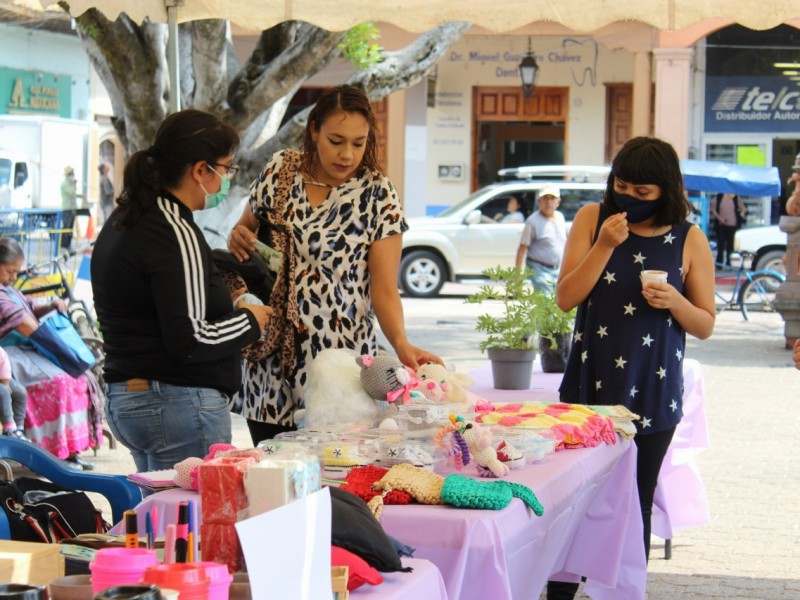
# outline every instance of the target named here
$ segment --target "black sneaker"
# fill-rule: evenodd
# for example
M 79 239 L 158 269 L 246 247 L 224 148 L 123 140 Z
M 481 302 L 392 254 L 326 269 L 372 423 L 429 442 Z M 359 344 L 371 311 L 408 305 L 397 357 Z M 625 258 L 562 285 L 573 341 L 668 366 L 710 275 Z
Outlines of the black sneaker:
M 89 471 L 94 470 L 95 466 L 94 463 L 92 463 L 83 459 L 78 455 L 73 455 L 64 460 L 71 465 L 75 465 L 79 466 L 81 470 Z
M 30 442 L 30 441 L 25 435 L 23 431 L 19 429 L 12 430 L 3 430 L 2 435 L 10 437 L 14 437 L 18 439 L 23 441 Z

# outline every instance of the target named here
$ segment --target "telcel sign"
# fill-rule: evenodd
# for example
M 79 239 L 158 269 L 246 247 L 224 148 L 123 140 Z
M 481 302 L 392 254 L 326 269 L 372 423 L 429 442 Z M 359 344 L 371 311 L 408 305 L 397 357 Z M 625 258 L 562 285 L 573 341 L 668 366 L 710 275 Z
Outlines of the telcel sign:
M 736 77 L 706 77 L 706 90 L 705 132 L 800 132 L 800 88 L 792 81 L 784 77 L 766 77 L 758 78 Z

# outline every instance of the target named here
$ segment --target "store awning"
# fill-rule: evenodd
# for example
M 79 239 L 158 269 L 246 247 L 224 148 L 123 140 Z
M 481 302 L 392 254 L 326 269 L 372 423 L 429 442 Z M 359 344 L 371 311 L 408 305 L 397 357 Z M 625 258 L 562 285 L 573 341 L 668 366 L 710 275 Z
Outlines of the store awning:
M 371 20 L 391 23 L 411 32 L 421 32 L 450 21 L 469 21 L 491 32 L 508 32 L 534 22 L 559 23 L 575 31 L 592 31 L 615 22 L 634 21 L 646 23 L 662 30 L 676 30 L 688 27 L 708 18 L 729 19 L 747 27 L 758 30 L 768 29 L 800 16 L 800 6 L 796 0 L 639 0 L 632 2 L 616 0 L 502 0 L 501 4 L 479 0 L 165 0 L 67 0 L 71 14 L 76 16 L 93 7 L 100 9 L 108 18 L 114 19 L 121 12 L 126 12 L 137 24 L 146 18 L 160 22 L 167 22 L 166 4 L 177 5 L 178 22 L 215 18 L 226 18 L 248 30 L 265 29 L 286 20 L 302 20 L 332 31 L 344 31 L 359 23 Z M 52 0 L 3 0 L 29 9 L 58 8 Z
M 778 196 L 781 192 L 781 185 L 779 172 L 777 167 L 757 167 L 723 162 L 692 160 L 686 159 L 681 161 L 681 168 L 684 178 L 684 183 L 687 190 L 737 194 L 745 196 Z

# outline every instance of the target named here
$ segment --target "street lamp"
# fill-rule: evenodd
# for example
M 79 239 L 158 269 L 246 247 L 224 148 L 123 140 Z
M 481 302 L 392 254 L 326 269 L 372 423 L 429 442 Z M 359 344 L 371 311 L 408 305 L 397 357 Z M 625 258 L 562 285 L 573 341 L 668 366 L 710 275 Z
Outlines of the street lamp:
M 522 60 L 518 68 L 520 73 L 524 96 L 526 99 L 530 98 L 537 79 L 539 68 L 535 58 L 532 53 L 530 37 L 528 43 L 528 50 L 527 54 Z

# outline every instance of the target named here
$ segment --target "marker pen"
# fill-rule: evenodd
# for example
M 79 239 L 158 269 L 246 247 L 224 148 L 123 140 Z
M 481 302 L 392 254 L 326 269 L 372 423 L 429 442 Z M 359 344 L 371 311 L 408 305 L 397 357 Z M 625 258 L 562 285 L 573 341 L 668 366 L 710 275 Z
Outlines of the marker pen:
M 138 529 L 137 514 L 135 510 L 129 510 L 124 512 L 125 522 L 125 548 L 138 548 L 138 544 L 139 540 L 138 535 Z
M 163 564 L 169 564 L 174 562 L 175 545 L 176 535 L 176 524 L 168 524 L 165 528 L 165 536 L 164 555 Z
M 188 534 L 189 512 L 188 504 L 184 501 L 179 503 L 178 514 L 178 522 L 176 528 L 175 551 L 175 562 L 179 563 L 183 563 L 187 562 L 188 554 Z
M 193 533 L 191 541 L 193 562 L 200 562 L 199 547 L 199 538 L 200 532 L 199 525 L 200 515 L 199 517 L 198 502 L 195 500 L 190 500 L 188 501 L 190 508 L 190 531 Z
M 155 537 L 153 529 L 152 517 L 150 512 L 147 512 L 145 516 L 145 526 L 147 546 L 148 549 L 155 549 Z

